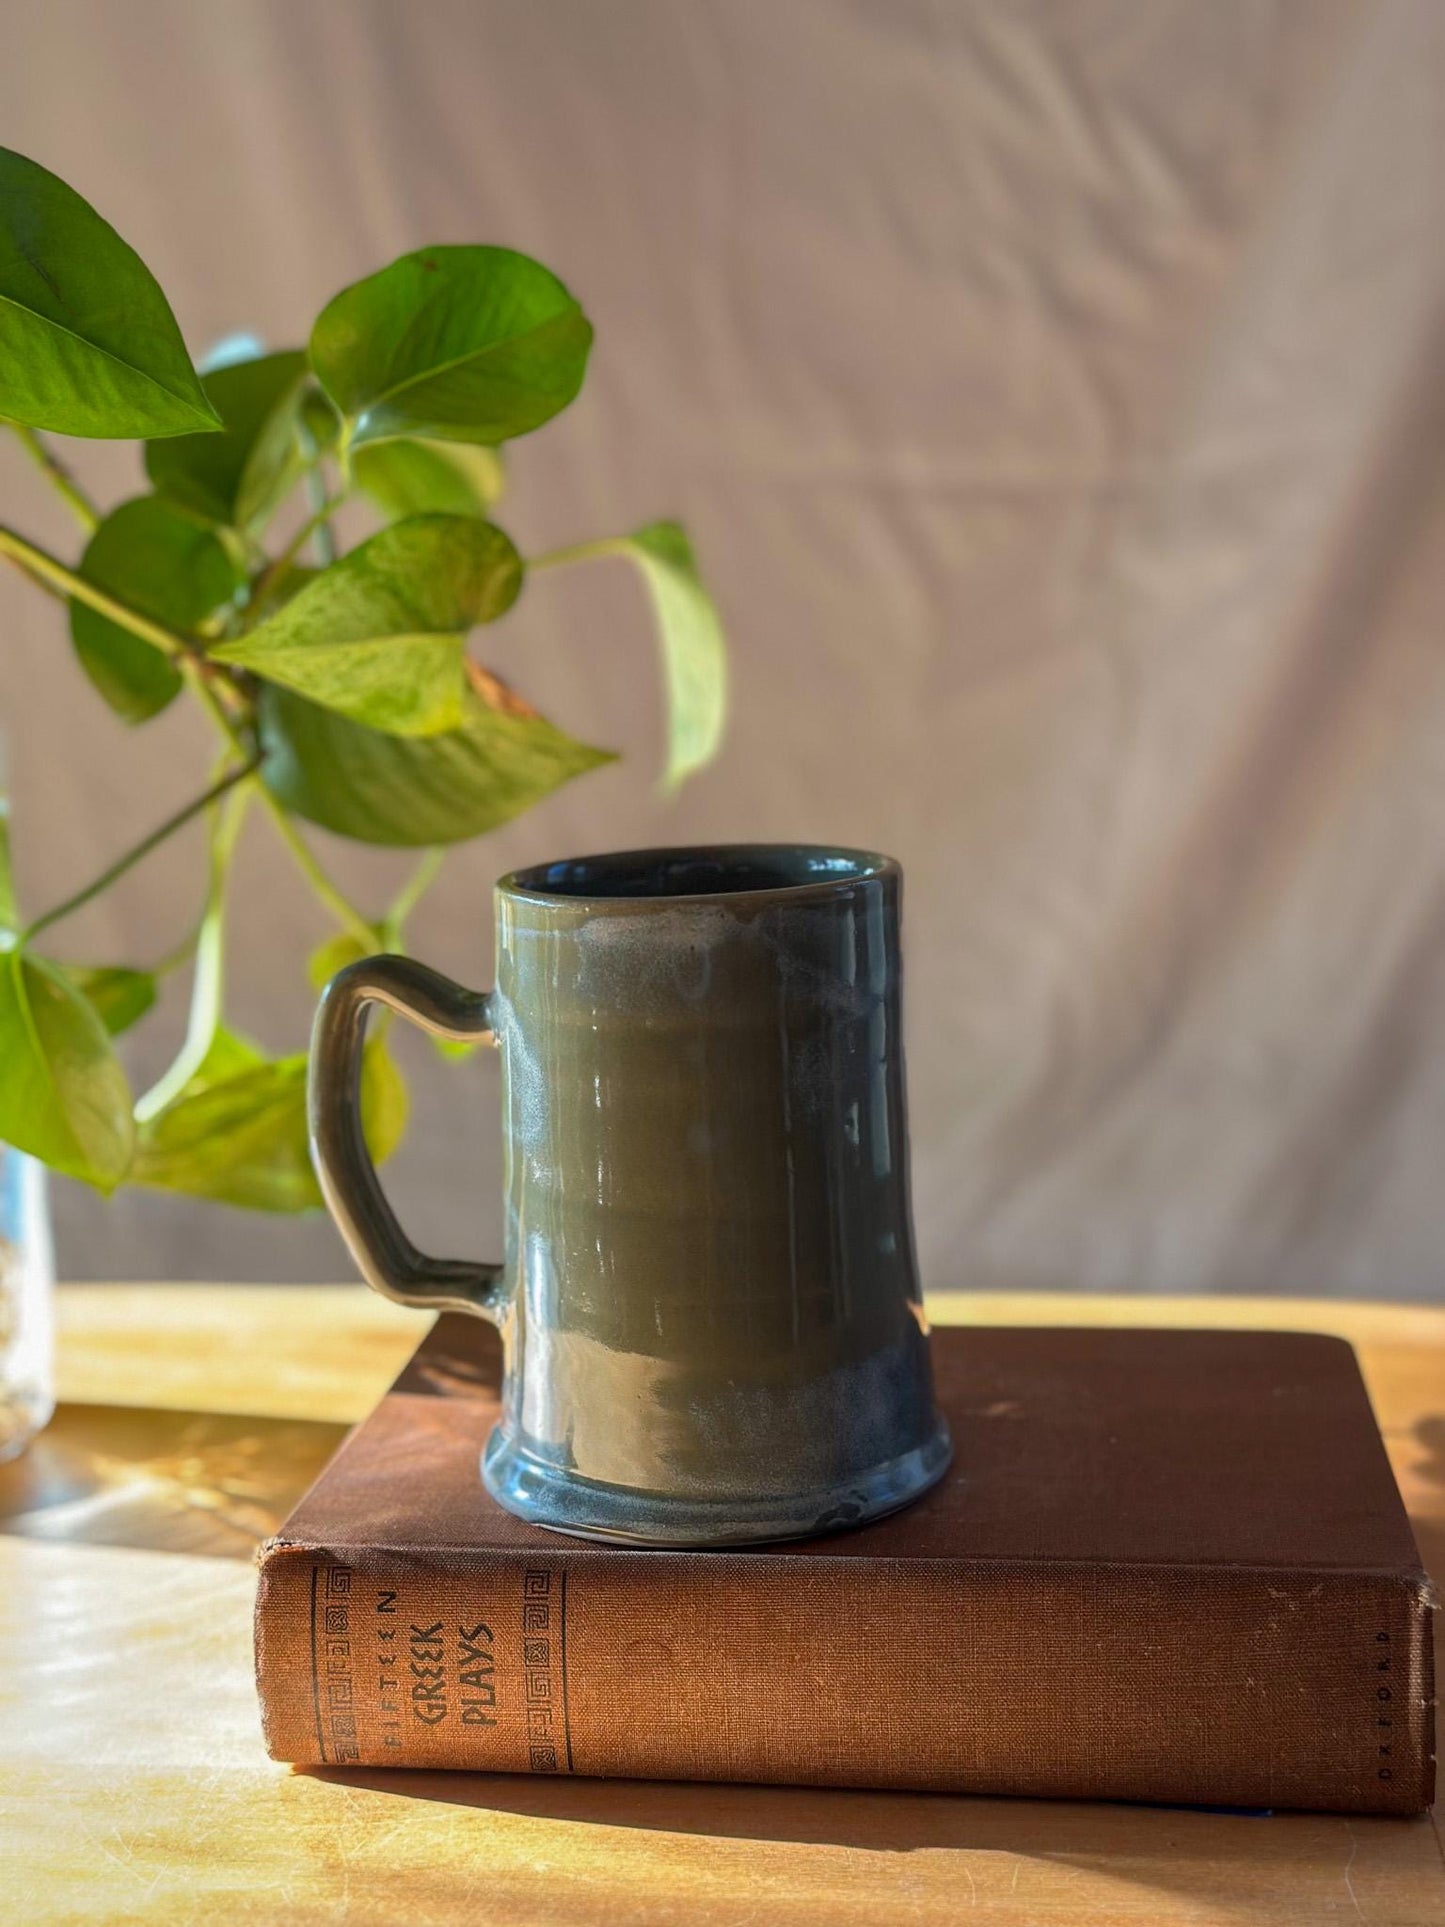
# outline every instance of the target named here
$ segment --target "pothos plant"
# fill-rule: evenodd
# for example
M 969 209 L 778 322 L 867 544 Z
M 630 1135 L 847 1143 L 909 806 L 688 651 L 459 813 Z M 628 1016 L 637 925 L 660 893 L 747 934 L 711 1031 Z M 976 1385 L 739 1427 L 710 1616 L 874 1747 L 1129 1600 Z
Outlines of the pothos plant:
M 674 785 L 713 756 L 726 712 L 724 641 L 683 530 L 673 521 L 525 559 L 492 514 L 504 485 L 499 447 L 542 426 L 574 400 L 583 381 L 593 330 L 567 287 L 534 259 L 495 245 L 427 247 L 340 291 L 317 317 L 306 346 L 195 371 L 164 293 L 138 256 L 81 196 L 36 162 L 0 148 L 0 415 L 82 526 L 81 553 L 70 562 L 0 525 L 0 556 L 63 605 L 78 668 L 122 722 L 139 728 L 182 696 L 199 705 L 215 733 L 216 759 L 199 793 L 76 894 L 32 912 L 16 903 L 5 837 L 0 833 L 0 1139 L 106 1192 L 127 1181 L 278 1212 L 320 1204 L 305 1145 L 303 1052 L 273 1057 L 225 1024 L 223 991 L 227 874 L 248 811 L 265 813 L 332 925 L 310 963 L 314 982 L 366 951 L 404 949 L 407 920 L 452 845 L 492 830 L 572 778 L 612 759 L 547 721 L 468 653 L 469 634 L 507 614 L 534 570 L 606 556 L 626 557 L 640 570 L 655 609 L 669 713 L 666 780 Z M 198 815 L 209 823 L 209 860 L 190 935 L 161 960 L 79 964 L 51 948 L 60 923 Z M 355 904 L 324 867 L 301 822 L 353 840 L 424 851 L 396 898 L 380 914 Z M 134 1098 L 113 1040 L 152 1010 L 164 980 L 190 966 L 189 1022 L 180 1052 L 157 1084 Z M 102 515 L 45 434 L 142 442 L 144 490 Z M 405 1128 L 406 1091 L 381 1034 L 368 1043 L 363 1110 L 373 1154 L 385 1157 Z M 333 519 L 353 499 L 368 503 L 382 526 L 342 553 Z

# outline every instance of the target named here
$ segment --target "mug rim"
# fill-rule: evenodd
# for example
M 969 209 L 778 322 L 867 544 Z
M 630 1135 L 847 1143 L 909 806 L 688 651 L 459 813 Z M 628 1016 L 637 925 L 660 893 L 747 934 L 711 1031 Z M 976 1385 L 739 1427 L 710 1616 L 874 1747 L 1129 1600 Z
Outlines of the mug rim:
M 646 847 L 569 856 L 519 868 L 502 876 L 494 886 L 497 894 L 511 900 L 555 907 L 583 906 L 606 911 L 662 911 L 670 906 L 731 902 L 790 902 L 826 898 L 870 881 L 901 879 L 899 860 L 880 852 L 847 846 L 809 843 L 749 842 Z M 544 880 L 552 872 L 592 865 L 642 866 L 650 862 L 702 860 L 758 863 L 785 858 L 834 862 L 849 868 L 800 880 L 728 889 L 650 893 L 613 893 L 572 888 L 548 888 Z

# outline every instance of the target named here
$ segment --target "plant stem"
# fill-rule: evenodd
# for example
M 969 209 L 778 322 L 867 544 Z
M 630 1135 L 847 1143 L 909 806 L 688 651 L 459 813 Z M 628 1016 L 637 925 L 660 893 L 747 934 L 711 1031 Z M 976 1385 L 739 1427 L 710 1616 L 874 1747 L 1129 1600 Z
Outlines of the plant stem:
M 325 477 L 312 467 L 305 472 L 303 484 L 313 514 L 315 543 L 317 559 L 324 568 L 334 561 L 337 553 L 334 535 L 329 524 L 330 513 L 344 498 L 340 495 L 329 502 L 327 498 Z
M 399 941 L 406 921 L 439 873 L 447 853 L 445 846 L 428 849 L 389 907 L 383 921 L 383 927 L 389 938 Z
M 325 533 L 331 551 L 326 560 L 334 559 L 335 547 L 326 525 L 330 516 L 345 500 L 343 493 L 324 499 L 262 573 L 255 586 L 252 601 L 257 607 L 263 603 L 271 590 L 311 537 Z
M 298 410 L 295 422 L 295 431 L 304 461 L 303 486 L 310 508 L 314 511 L 320 511 L 326 502 L 327 484 L 320 445 L 307 420 L 304 408 Z M 322 566 L 326 566 L 336 558 L 336 545 L 328 523 L 323 523 L 317 532 L 317 553 Z M 350 491 L 349 475 L 344 475 L 340 496 L 345 497 Z
M 65 918 L 100 894 L 152 851 L 231 789 L 254 773 L 260 759 L 254 759 L 233 769 L 204 793 L 182 808 L 113 863 L 92 882 L 33 921 L 21 934 L 21 943 L 29 943 L 40 932 Z
M 10 556 L 6 558 L 11 560 L 18 571 L 34 587 L 68 607 L 69 599 L 61 589 L 48 579 L 36 573 L 24 562 L 17 557 Z
M 89 533 L 96 528 L 101 518 L 97 509 L 77 482 L 69 469 L 35 430 L 14 422 L 11 427 L 30 457 L 42 471 L 65 501 L 82 527 Z
M 343 927 L 347 929 L 371 952 L 377 947 L 378 931 L 331 880 L 282 806 L 261 783 L 260 791 L 279 833 L 318 897 Z
M 352 440 L 355 424 L 351 418 L 343 416 L 339 435 L 332 453 L 336 466 L 342 495 L 350 495 L 353 479 L 352 454 Z
M 567 565 L 583 561 L 628 554 L 628 544 L 624 538 L 614 537 L 588 541 L 556 549 L 529 559 L 526 565 L 529 571 Z
M 249 758 L 252 754 L 239 728 L 207 681 L 200 675 L 197 667 L 191 664 L 190 686 L 230 746 L 240 754 Z
M 167 977 L 190 961 L 195 952 L 200 935 L 200 926 L 197 925 L 171 950 L 149 967 L 149 975 L 158 980 Z
M 238 839 L 249 795 L 243 792 L 233 798 L 233 803 L 224 818 L 218 816 L 212 824 L 209 859 L 213 875 L 201 911 L 194 925 L 175 946 L 150 967 L 150 975 L 159 981 L 189 962 L 195 956 L 206 926 L 215 884 L 215 871 L 218 857 L 223 850 L 227 861 Z M 218 782 L 225 773 L 232 748 L 229 740 L 212 773 L 212 782 Z
M 0 525 L 0 554 L 30 575 L 64 595 L 84 603 L 173 658 L 198 656 L 196 643 L 122 603 L 14 531 Z
M 377 944 L 377 930 L 329 877 L 311 851 L 284 808 L 262 781 L 257 779 L 256 788 L 278 831 L 318 898 L 331 912 L 341 926 L 349 931 L 371 951 Z M 193 674 L 191 680 L 193 688 L 224 736 L 240 753 L 249 754 L 245 741 L 233 719 L 227 714 L 213 690 L 199 674 Z M 253 775 L 260 759 L 251 765 Z

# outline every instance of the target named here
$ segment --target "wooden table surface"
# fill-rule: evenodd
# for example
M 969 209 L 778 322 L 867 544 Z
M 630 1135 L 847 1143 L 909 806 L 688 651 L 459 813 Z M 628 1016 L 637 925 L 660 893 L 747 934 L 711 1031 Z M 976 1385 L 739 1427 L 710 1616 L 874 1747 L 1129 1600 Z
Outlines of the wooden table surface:
M 1445 1920 L 1445 1863 L 1432 1821 L 1204 1812 L 933 1796 L 415 1773 L 326 1775 L 274 1765 L 262 1752 L 250 1673 L 251 1554 L 408 1355 L 423 1323 L 360 1289 L 173 1286 L 63 1288 L 58 1418 L 30 1453 L 0 1472 L 0 1917 L 19 1927 L 59 1922 L 436 1923 L 738 1924 L 999 1922 L 1014 1927 L 1337 1922 L 1439 1927 Z M 1428 1565 L 1445 1580 L 1445 1311 L 1247 1300 L 1108 1299 L 1032 1296 L 933 1299 L 939 1322 L 1251 1325 L 1336 1331 L 1355 1342 Z

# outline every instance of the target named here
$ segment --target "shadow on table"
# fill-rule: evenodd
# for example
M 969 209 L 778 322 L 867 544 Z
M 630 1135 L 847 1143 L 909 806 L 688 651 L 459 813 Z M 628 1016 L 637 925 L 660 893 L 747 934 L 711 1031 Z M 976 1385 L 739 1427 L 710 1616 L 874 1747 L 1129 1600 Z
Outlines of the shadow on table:
M 1425 1460 L 1415 1462 L 1413 1469 L 1418 1478 L 1431 1484 L 1445 1486 L 1445 1414 L 1431 1414 L 1423 1417 L 1417 1421 L 1410 1435 L 1427 1453 Z
M 57 1542 L 76 1542 L 250 1560 L 259 1541 L 275 1531 L 349 1429 L 337 1423 L 103 1405 L 62 1404 L 50 1424 L 20 1458 L 0 1466 L 0 1534 Z
M 1244 1814 L 1194 1809 L 790 1787 L 685 1784 L 308 1767 L 297 1774 L 385 1797 L 434 1801 L 493 1815 L 515 1815 L 611 1831 L 581 1853 L 591 1868 L 626 1850 L 616 1830 L 642 1830 L 671 1837 L 679 1854 L 731 1841 L 890 1855 L 949 1852 L 1009 1857 L 998 1863 L 959 1860 L 958 1880 L 983 1904 L 994 1898 L 1011 1909 L 1024 1901 L 1008 1863 L 1040 1862 L 1188 1898 L 1211 1920 L 1269 1903 L 1277 1908 L 1284 1894 L 1338 1888 L 1342 1912 L 1355 1879 L 1363 1887 L 1375 1859 L 1407 1860 L 1423 1886 L 1439 1874 L 1430 1821 L 1305 1814 Z M 1287 1906 L 1260 1917 L 1294 1920 Z M 559 1896 L 558 1921 L 569 1918 Z M 982 1890 L 996 1879 L 996 1895 Z

